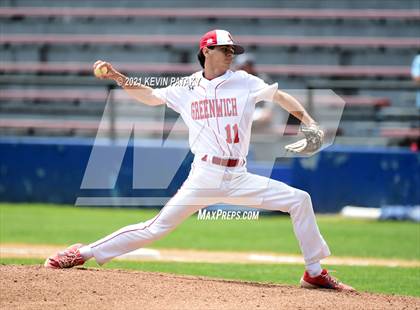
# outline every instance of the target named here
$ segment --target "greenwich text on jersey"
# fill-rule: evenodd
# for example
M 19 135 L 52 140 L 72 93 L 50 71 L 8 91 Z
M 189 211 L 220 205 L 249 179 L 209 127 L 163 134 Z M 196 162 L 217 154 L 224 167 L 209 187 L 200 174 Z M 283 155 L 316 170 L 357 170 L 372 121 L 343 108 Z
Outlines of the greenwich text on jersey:
M 237 102 L 236 98 L 217 98 L 213 99 L 207 99 L 196 101 L 191 102 L 191 116 L 193 120 L 198 120 L 219 117 L 227 117 L 238 116 L 237 107 Z

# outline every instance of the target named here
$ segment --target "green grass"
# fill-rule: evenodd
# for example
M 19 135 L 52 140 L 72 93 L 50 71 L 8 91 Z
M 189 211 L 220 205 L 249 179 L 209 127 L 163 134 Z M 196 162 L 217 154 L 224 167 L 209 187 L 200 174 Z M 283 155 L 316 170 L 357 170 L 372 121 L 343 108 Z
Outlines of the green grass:
M 105 268 L 116 269 L 127 269 L 182 274 L 204 276 L 219 278 L 270 283 L 297 285 L 302 273 L 302 266 L 296 265 L 246 264 L 220 264 L 198 263 L 177 263 L 155 262 L 144 262 L 112 261 L 104 266 Z M 332 274 L 344 282 L 354 286 L 357 290 L 363 291 L 401 295 L 420 296 L 419 284 L 420 272 L 420 268 L 402 268 L 368 267 L 332 266 L 326 266 L 331 270 L 337 270 Z M 5 264 L 40 264 L 44 261 L 37 259 L 12 259 L 0 258 L 0 263 Z M 98 267 L 94 262 L 88 262 L 87 267 Z
M 124 226 L 149 219 L 156 214 L 159 210 L 151 210 L 82 208 L 71 206 L 65 206 L 30 204 L 0 204 L 0 242 L 4 243 L 61 244 L 68 244 L 76 242 L 90 243 Z M 258 221 L 198 221 L 195 215 L 184 222 L 175 231 L 151 246 L 157 248 L 180 248 L 231 251 L 264 251 L 297 254 L 301 253 L 294 235 L 289 217 L 285 216 L 262 216 Z M 336 216 L 318 216 L 318 223 L 321 231 L 327 241 L 334 256 L 347 256 L 408 259 L 414 260 L 420 260 L 420 225 L 408 222 L 384 222 L 346 219 Z

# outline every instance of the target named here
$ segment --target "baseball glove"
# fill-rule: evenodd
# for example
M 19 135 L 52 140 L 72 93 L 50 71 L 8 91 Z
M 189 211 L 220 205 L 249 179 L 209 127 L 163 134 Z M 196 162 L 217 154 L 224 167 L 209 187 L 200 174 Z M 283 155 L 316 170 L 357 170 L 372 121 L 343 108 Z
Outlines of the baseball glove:
M 301 126 L 301 130 L 305 137 L 305 138 L 298 141 L 294 143 L 286 145 L 285 148 L 287 150 L 296 153 L 306 154 L 310 154 L 314 152 L 319 149 L 322 145 L 324 136 L 324 132 L 320 128 L 318 124 L 314 123 L 308 126 L 304 125 Z

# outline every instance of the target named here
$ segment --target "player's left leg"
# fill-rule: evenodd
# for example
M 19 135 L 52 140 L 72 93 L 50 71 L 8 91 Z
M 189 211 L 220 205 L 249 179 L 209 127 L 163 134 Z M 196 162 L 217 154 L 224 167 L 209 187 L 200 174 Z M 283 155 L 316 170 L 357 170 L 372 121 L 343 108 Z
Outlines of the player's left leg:
M 253 197 L 257 198 L 256 204 L 250 207 L 272 210 L 277 210 L 289 213 L 291 217 L 295 234 L 299 242 L 300 247 L 307 265 L 317 262 L 330 255 L 330 251 L 318 228 L 310 197 L 308 193 L 290 186 L 284 183 L 272 179 L 249 173 L 233 178 L 230 184 L 230 190 L 229 197 L 234 197 L 249 198 Z
M 253 197 L 258 198 L 257 203 L 251 207 L 286 212 L 290 214 L 294 231 L 304 258 L 306 269 L 302 284 L 310 282 L 314 286 L 318 285 L 324 287 L 330 286 L 329 288 L 348 290 L 351 288 L 337 281 L 321 268 L 320 261 L 331 254 L 327 245 L 319 230 L 316 220 L 310 196 L 307 192 L 294 188 L 284 183 L 268 178 L 248 173 L 244 173 L 233 176 L 230 185 L 229 196 L 235 198 L 248 198 Z M 311 279 L 317 279 L 312 282 Z

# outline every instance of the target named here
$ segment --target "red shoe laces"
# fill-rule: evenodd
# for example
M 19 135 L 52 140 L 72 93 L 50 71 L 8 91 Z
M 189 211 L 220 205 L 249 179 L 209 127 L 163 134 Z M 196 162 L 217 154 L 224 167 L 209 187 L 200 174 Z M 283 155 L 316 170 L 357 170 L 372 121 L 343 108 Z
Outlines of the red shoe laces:
M 80 255 L 78 255 L 77 251 L 68 251 L 63 253 L 63 257 L 62 255 L 59 259 L 59 263 L 62 268 L 65 268 L 72 267 L 81 259 Z
M 323 275 L 321 273 L 321 275 L 326 281 L 335 285 L 335 286 L 339 286 L 339 283 L 337 279 L 333 277 L 328 273 L 327 273 Z

